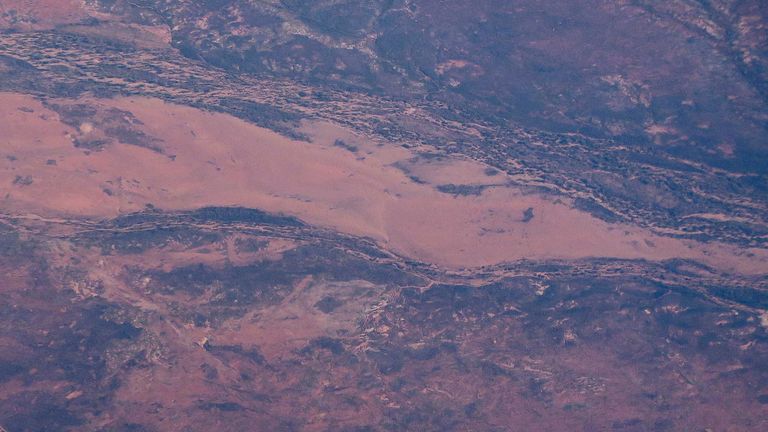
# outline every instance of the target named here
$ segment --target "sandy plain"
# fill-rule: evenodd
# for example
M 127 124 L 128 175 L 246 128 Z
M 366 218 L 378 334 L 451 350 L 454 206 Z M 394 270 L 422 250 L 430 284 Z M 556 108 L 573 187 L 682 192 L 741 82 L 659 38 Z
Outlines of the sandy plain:
M 371 140 L 334 125 L 323 123 L 305 123 L 301 130 L 311 138 L 309 142 L 291 139 L 224 114 L 207 112 L 148 98 L 82 99 L 77 104 L 130 120 L 130 132 L 151 140 L 152 148 L 124 143 L 119 137 L 96 149 L 78 148 L 74 143 L 109 134 L 109 125 L 91 121 L 65 124 L 52 106 L 74 104 L 70 101 L 47 101 L 48 105 L 27 95 L 7 93 L 0 95 L 0 127 L 5 132 L 0 140 L 0 197 L 5 214 L 51 217 L 109 218 L 143 209 L 148 205 L 164 210 L 180 210 L 211 206 L 242 206 L 295 216 L 311 224 L 373 239 L 386 248 L 408 257 L 450 268 L 478 267 L 523 259 L 576 259 L 598 257 L 656 260 L 679 258 L 696 260 L 723 271 L 751 274 L 768 273 L 768 250 L 746 249 L 719 243 L 704 243 L 661 236 L 633 226 L 607 223 L 573 207 L 569 198 L 530 193 L 508 185 L 503 174 L 488 175 L 488 166 L 467 159 L 425 156 L 408 149 Z M 476 187 L 478 192 L 465 194 L 440 192 L 438 185 Z M 529 208 L 533 218 L 524 217 Z

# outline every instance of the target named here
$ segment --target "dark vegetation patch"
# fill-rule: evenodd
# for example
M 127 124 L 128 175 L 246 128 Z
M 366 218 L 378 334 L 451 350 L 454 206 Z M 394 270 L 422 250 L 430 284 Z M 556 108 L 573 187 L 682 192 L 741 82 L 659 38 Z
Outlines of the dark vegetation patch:
M 327 2 L 321 1 L 317 2 L 301 0 L 283 0 L 283 4 L 293 10 L 312 27 L 338 37 L 354 37 L 363 35 L 376 13 L 380 2 L 360 2 L 347 0 Z
M 427 184 L 427 182 L 423 180 L 414 174 L 412 172 L 408 165 L 400 161 L 393 163 L 392 166 L 399 170 L 408 178 L 415 183 L 420 184 Z
M 484 185 L 465 185 L 447 184 L 439 185 L 435 188 L 440 192 L 453 195 L 470 196 L 477 196 L 481 195 L 484 190 L 490 186 Z
M 760 289 L 744 287 L 716 287 L 711 290 L 712 294 L 722 298 L 728 300 L 743 304 L 752 307 L 763 309 L 768 309 L 768 291 Z
M 299 227 L 305 224 L 293 217 L 273 214 L 261 210 L 235 206 L 233 207 L 205 207 L 188 212 L 166 213 L 153 207 L 141 212 L 122 215 L 106 222 L 106 226 L 118 228 L 123 228 L 145 224 L 161 224 L 165 222 L 215 222 L 225 224 L 243 223 L 252 224 L 264 224 Z
M 27 367 L 16 363 L 0 360 L 0 383 L 8 380 L 18 375 L 27 370 Z
M 266 365 L 266 360 L 257 347 L 253 347 L 246 349 L 239 345 L 217 345 L 211 342 L 207 342 L 204 346 L 205 350 L 215 355 L 227 357 L 225 356 L 232 354 L 246 358 L 259 365 Z
M 3 282 L 5 291 L 0 303 L 0 339 L 12 342 L 12 350 L 0 353 L 0 382 L 18 378 L 26 386 L 36 385 L 38 381 L 62 383 L 55 386 L 38 386 L 41 390 L 23 390 L 10 394 L 0 402 L 0 424 L 9 430 L 32 431 L 65 430 L 84 424 L 87 411 L 107 409 L 115 390 L 120 386 L 120 378 L 114 375 L 117 371 L 138 367 L 140 363 L 118 353 L 139 343 L 144 331 L 132 323 L 130 307 L 117 307 L 97 298 L 76 301 L 71 296 L 71 291 L 58 289 L 58 274 L 49 275 L 43 262 L 26 260 L 17 267 L 16 272 L 30 270 L 20 286 Z M 74 402 L 65 398 L 75 388 L 83 392 Z M 1 257 L 3 266 L 9 264 L 5 257 Z
M 7 262 L 26 261 L 31 259 L 36 249 L 37 241 L 30 239 L 23 239 L 18 231 L 10 227 L 6 226 L 0 224 L 0 257 Z
M 336 309 L 344 304 L 344 302 L 332 296 L 327 296 L 322 298 L 322 299 L 315 303 L 314 307 L 326 314 L 331 313 Z
M 31 432 L 44 432 L 56 430 L 67 430 L 72 427 L 81 425 L 85 423 L 85 419 L 67 408 L 63 400 L 47 393 L 30 391 L 14 395 L 13 397 L 0 401 L 0 422 L 8 431 Z
M 116 139 L 120 143 L 142 147 L 162 154 L 162 148 L 155 144 L 156 139 L 151 137 L 143 132 L 132 127 L 124 125 L 115 125 L 104 129 L 105 134 L 109 137 Z
M 355 145 L 349 144 L 343 140 L 339 139 L 338 139 L 334 141 L 334 146 L 342 148 L 350 152 L 355 153 L 358 151 L 358 147 Z
M 180 226 L 160 226 L 155 228 L 132 231 L 116 231 L 87 233 L 81 236 L 81 241 L 98 245 L 105 254 L 121 253 L 120 254 L 140 253 L 152 248 L 158 248 L 166 246 L 173 242 L 191 248 L 212 243 L 221 239 L 221 235 L 217 233 Z
M 522 222 L 526 223 L 533 219 L 534 217 L 534 210 L 532 207 L 528 207 L 523 213 Z
M 256 238 L 237 238 L 235 242 L 235 246 L 237 251 L 241 253 L 245 252 L 248 253 L 253 253 L 261 251 L 265 249 L 269 245 L 269 241 Z
M 34 183 L 33 179 L 32 177 L 28 175 L 24 176 L 20 175 L 16 175 L 12 183 L 17 186 L 28 186 Z
M 203 221 L 214 221 L 224 223 L 240 223 L 267 224 L 287 226 L 303 226 L 304 224 L 296 218 L 288 216 L 276 215 L 259 210 L 241 207 L 205 207 L 189 213 L 186 215 L 194 220 Z
M 401 371 L 405 363 L 405 355 L 398 348 L 390 347 L 382 347 L 381 349 L 374 351 L 367 352 L 367 357 L 371 359 L 376 365 L 379 372 L 385 375 L 390 375 Z
M 501 382 L 511 381 L 525 399 L 550 407 L 554 400 L 553 385 L 570 386 L 560 379 L 570 370 L 560 360 L 575 346 L 583 352 L 595 352 L 632 371 L 643 382 L 676 388 L 677 382 L 660 381 L 658 369 L 670 361 L 660 346 L 666 346 L 684 358 L 704 358 L 708 366 L 685 371 L 695 380 L 735 361 L 754 362 L 752 355 L 739 350 L 744 343 L 760 344 L 760 357 L 766 356 L 765 336 L 754 317 L 730 313 L 728 308 L 711 302 L 707 296 L 688 288 L 666 285 L 632 276 L 595 277 L 567 272 L 556 277 L 549 276 L 546 281 L 527 278 L 510 278 L 480 287 L 436 284 L 427 290 L 407 289 L 367 328 L 376 329 L 381 323 L 391 327 L 381 331 L 373 330 L 366 355 L 381 375 L 405 384 L 398 392 L 400 402 L 416 403 L 408 390 L 422 388 L 407 381 L 441 377 L 447 368 L 461 371 L 463 382 L 475 382 L 487 392 L 487 386 L 506 388 Z M 559 377 L 525 372 L 525 358 L 543 359 L 534 369 L 549 363 Z M 756 383 L 768 379 L 768 370 L 749 367 L 738 374 L 749 374 Z M 635 418 L 606 424 L 609 428 L 630 430 L 638 426 Z M 598 401 L 587 397 L 586 402 L 562 406 L 566 410 L 575 411 L 592 408 Z M 467 418 L 494 406 L 478 400 Z M 664 419 L 659 428 L 671 430 L 680 427 L 676 420 Z M 742 379 L 724 373 L 719 377 L 723 382 Z M 413 420 L 424 428 L 429 419 Z M 542 282 L 548 287 L 542 294 L 537 290 Z M 745 326 L 759 333 L 752 335 L 745 331 Z M 462 413 L 465 405 L 450 408 Z M 727 329 L 741 329 L 738 336 Z M 577 383 L 572 391 L 582 391 Z M 441 364 L 441 369 L 426 366 Z M 648 401 L 649 410 L 656 402 Z
M 117 142 L 142 147 L 162 154 L 162 148 L 158 145 L 159 141 L 143 132 L 138 127 L 144 124 L 130 112 L 112 108 L 104 108 L 99 105 L 46 103 L 46 107 L 58 113 L 60 121 L 76 130 L 74 141 L 76 147 L 97 151 L 106 146 Z M 94 130 L 90 131 L 82 129 L 86 123 Z
M 164 213 L 154 208 L 141 212 L 123 215 L 111 220 L 103 222 L 103 229 L 84 232 L 75 236 L 75 241 L 80 243 L 99 246 L 104 253 L 139 253 L 151 248 L 163 247 L 173 242 L 192 248 L 216 242 L 224 236 L 215 230 L 198 228 L 183 225 L 201 223 L 273 225 L 288 227 L 301 227 L 305 224 L 294 217 L 270 214 L 259 210 L 240 207 L 206 207 L 191 212 L 175 213 Z M 253 239 L 239 239 L 235 246 L 245 252 L 256 252 L 267 245 L 268 241 Z M 112 192 L 104 190 L 108 195 Z
M 207 363 L 205 363 L 200 366 L 200 368 L 203 373 L 204 377 L 208 380 L 214 380 L 218 379 L 219 375 L 218 370 L 214 367 Z
M 296 131 L 302 116 L 295 112 L 279 108 L 273 105 L 260 103 L 244 99 L 229 98 L 222 101 L 222 104 L 219 110 L 231 114 L 260 126 L 271 129 L 291 138 L 302 140 L 307 140 L 307 137 Z
M 241 316 L 249 310 L 277 304 L 292 292 L 297 283 L 308 276 L 320 280 L 347 282 L 357 280 L 364 280 L 380 286 L 421 285 L 421 279 L 393 265 L 376 263 L 332 244 L 320 242 L 301 245 L 283 253 L 279 259 L 266 260 L 244 265 L 211 266 L 203 264 L 188 265 L 167 271 L 155 270 L 129 269 L 128 281 L 150 295 L 171 296 L 178 300 L 174 305 L 173 312 L 198 326 L 210 324 L 216 326 L 229 317 Z M 330 314 L 342 302 L 325 297 L 315 307 Z
M 339 339 L 325 336 L 311 340 L 305 347 L 300 350 L 300 354 L 307 355 L 318 350 L 325 350 L 335 355 L 340 355 L 346 351 L 343 342 Z
M 574 208 L 585 211 L 602 220 L 614 223 L 620 220 L 614 213 L 590 199 L 582 198 L 577 198 L 574 202 Z
M 131 422 L 120 422 L 115 425 L 111 425 L 106 429 L 110 432 L 153 432 L 156 430 L 148 426 L 137 423 Z

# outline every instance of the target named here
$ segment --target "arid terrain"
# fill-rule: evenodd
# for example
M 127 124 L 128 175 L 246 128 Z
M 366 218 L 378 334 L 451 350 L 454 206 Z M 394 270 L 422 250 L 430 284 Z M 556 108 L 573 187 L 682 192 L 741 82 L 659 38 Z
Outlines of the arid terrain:
M 216 0 L 119 0 L 45 1 L 0 0 L 0 431 L 350 431 L 768 431 L 768 3 L 746 0 L 543 0 L 449 2 L 426 0 Z

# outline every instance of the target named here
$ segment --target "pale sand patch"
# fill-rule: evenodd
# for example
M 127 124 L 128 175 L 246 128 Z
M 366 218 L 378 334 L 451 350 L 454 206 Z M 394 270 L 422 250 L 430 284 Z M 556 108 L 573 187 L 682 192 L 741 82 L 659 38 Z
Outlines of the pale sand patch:
M 117 21 L 112 15 L 90 12 L 90 15 L 101 19 L 108 20 L 97 25 L 69 25 L 62 28 L 63 31 L 80 34 L 115 40 L 130 44 L 140 48 L 153 49 L 158 49 L 169 48 L 172 38 L 170 29 L 166 26 L 162 25 L 153 26 L 141 25 L 132 23 L 128 24 Z
M 38 30 L 49 29 L 61 24 L 78 23 L 89 16 L 81 0 L 0 0 L 0 28 L 12 28 L 24 30 Z
M 507 177 L 498 175 L 490 176 L 484 172 L 490 167 L 475 161 L 466 159 L 452 158 L 428 159 L 421 158 L 409 161 L 400 161 L 399 165 L 408 171 L 409 174 L 413 175 L 421 180 L 434 185 L 451 185 L 449 184 L 482 186 L 493 185 L 502 185 L 507 181 Z
M 69 136 L 78 132 L 58 122 L 56 115 L 28 96 L 2 93 L 0 100 L 1 154 L 16 158 L 0 160 L 0 201 L 6 212 L 97 217 L 110 217 L 142 209 L 148 203 L 167 210 L 191 209 L 211 205 L 237 205 L 294 215 L 312 224 L 373 238 L 395 252 L 451 268 L 481 266 L 522 259 L 570 259 L 600 257 L 658 260 L 673 258 L 692 258 L 722 270 L 749 273 L 768 273 L 768 252 L 763 249 L 742 249 L 718 243 L 706 244 L 657 236 L 633 226 L 609 224 L 571 207 L 568 200 L 528 194 L 510 187 L 493 187 L 476 196 L 455 196 L 435 191 L 434 186 L 452 180 L 472 184 L 483 181 L 481 164 L 464 160 L 419 163 L 412 152 L 399 147 L 372 142 L 341 128 L 319 123 L 304 128 L 313 134 L 313 143 L 295 141 L 224 114 L 215 114 L 145 98 L 85 101 L 132 112 L 143 124 L 143 131 L 158 139 L 164 154 L 129 145 L 115 144 L 89 155 L 74 147 Z M 394 165 L 399 161 L 407 161 L 433 184 L 417 184 Z M 332 144 L 340 136 L 360 148 L 355 153 Z M 533 207 L 533 220 L 523 222 L 523 212 Z M 505 178 L 501 175 L 488 177 L 488 182 L 503 183 Z M 22 184 L 16 178 L 31 178 L 31 184 Z M 56 159 L 57 165 L 46 164 L 47 159 Z
M 307 277 L 296 285 L 291 294 L 278 304 L 250 313 L 241 319 L 231 320 L 218 331 L 214 342 L 221 344 L 240 344 L 244 341 L 259 348 L 269 361 L 289 355 L 294 351 L 306 346 L 308 341 L 322 336 L 337 337 L 345 331 L 354 330 L 361 316 L 365 316 L 365 311 L 380 294 L 383 288 L 366 281 L 333 282 L 312 280 L 312 277 Z M 328 295 L 342 301 L 341 305 L 329 313 L 322 312 L 315 305 Z
M 151 26 L 120 22 L 121 17 L 101 12 L 92 4 L 83 0 L 0 0 L 0 29 L 12 29 L 16 31 L 34 31 L 56 29 L 62 32 L 85 34 L 129 43 L 138 47 L 152 49 L 170 48 L 171 36 L 170 28 L 165 25 Z M 97 25 L 89 21 L 94 18 L 98 20 Z

